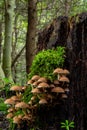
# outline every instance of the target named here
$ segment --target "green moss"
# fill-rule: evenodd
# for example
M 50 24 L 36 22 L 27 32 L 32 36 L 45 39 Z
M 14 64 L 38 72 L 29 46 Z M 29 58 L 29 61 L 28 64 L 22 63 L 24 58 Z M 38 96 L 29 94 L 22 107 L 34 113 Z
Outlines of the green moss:
M 34 75 L 37 74 L 41 76 L 45 77 L 51 80 L 52 80 L 54 79 L 53 70 L 58 67 L 63 67 L 64 61 L 65 48 L 63 47 L 59 47 L 61 46 L 57 47 L 54 51 L 54 49 L 50 49 L 41 51 L 36 55 L 32 63 L 32 65 L 30 69 L 31 71 L 29 75 L 29 79 L 30 78 Z

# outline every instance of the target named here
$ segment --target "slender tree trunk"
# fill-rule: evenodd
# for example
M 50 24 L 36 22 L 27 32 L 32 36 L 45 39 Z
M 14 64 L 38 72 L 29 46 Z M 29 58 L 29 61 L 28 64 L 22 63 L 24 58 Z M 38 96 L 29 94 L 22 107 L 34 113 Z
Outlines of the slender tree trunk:
M 2 47 L 2 22 L 0 22 L 0 62 L 1 64 L 1 59 Z
M 9 1 L 5 0 L 5 38 L 4 42 L 3 55 L 3 69 L 6 77 L 10 79 L 12 79 L 11 72 L 11 54 L 12 44 L 11 46 L 12 42 L 12 30 L 13 26 L 12 28 L 13 20 L 14 9 L 15 1 L 13 0 L 7 0 Z
M 36 45 L 35 42 L 36 27 L 36 20 L 37 22 L 36 17 L 36 1 L 34 0 L 28 0 L 28 27 L 27 31 L 26 46 L 26 71 L 28 75 L 30 67 L 31 66 L 33 58 L 34 58 Z

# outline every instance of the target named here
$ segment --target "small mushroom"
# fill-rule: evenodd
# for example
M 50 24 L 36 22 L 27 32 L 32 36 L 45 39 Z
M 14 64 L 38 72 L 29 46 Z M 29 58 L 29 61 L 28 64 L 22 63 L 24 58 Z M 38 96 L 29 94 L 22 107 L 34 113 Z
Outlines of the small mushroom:
M 36 81 L 41 78 L 40 77 L 39 75 L 34 75 L 31 79 L 31 80 Z
M 47 83 L 47 79 L 44 77 L 40 77 L 42 78 L 39 78 L 38 82 L 40 83 L 43 82 Z
M 28 107 L 29 109 L 29 105 L 27 103 L 23 102 L 20 102 L 16 104 L 15 107 L 15 108 L 20 109 L 18 108 L 22 109 L 23 113 L 26 114 L 27 112 Z
M 63 76 L 59 78 L 59 81 L 64 82 L 70 83 L 68 82 L 70 82 L 68 78 L 65 76 Z
M 66 69 L 64 69 L 63 72 L 63 74 L 67 75 L 71 73 Z
M 18 116 L 14 116 L 13 119 L 13 123 L 18 124 L 18 126 L 21 122 L 21 120 Z
M 48 84 L 44 82 L 40 83 L 37 87 L 38 88 L 49 88 L 49 84 Z
M 69 97 L 65 94 L 63 94 L 62 93 L 61 98 L 65 98 L 64 99 Z
M 8 109 L 8 112 L 14 112 L 16 110 L 14 109 L 16 108 L 12 107 Z
M 54 80 L 53 82 L 55 85 L 59 85 L 60 84 L 58 80 Z
M 63 73 L 63 69 L 61 68 L 56 68 L 53 72 L 53 74 L 62 74 Z
M 13 113 L 8 113 L 6 117 L 8 119 L 10 119 L 14 116 Z
M 57 78 L 58 76 L 58 81 L 59 79 L 60 78 L 62 73 L 63 73 L 63 69 L 61 68 L 56 68 L 53 72 L 53 74 L 58 74 Z
M 30 85 L 35 81 L 31 80 L 30 80 L 26 83 L 29 85 Z
M 13 99 L 9 98 L 4 101 L 5 104 L 14 105 L 15 103 L 15 101 Z
M 32 83 L 33 86 L 37 86 L 39 82 L 37 81 L 36 81 Z
M 41 100 L 40 98 L 39 104 L 47 104 L 48 103 L 47 100 L 42 98 Z
M 33 88 L 35 89 L 32 89 L 31 93 L 36 94 L 37 94 L 41 93 L 39 89 L 37 88 Z
M 19 96 L 20 92 L 22 92 L 22 87 L 20 86 L 13 86 L 9 89 L 12 91 L 15 91 L 17 96 L 18 94 Z
M 51 92 L 60 93 L 65 93 L 64 89 L 60 87 L 56 87 L 52 89 Z
M 20 101 L 22 99 L 17 96 L 12 96 L 11 99 L 15 101 Z
M 29 108 L 29 105 L 24 102 L 20 102 L 16 104 L 15 107 L 16 108 Z

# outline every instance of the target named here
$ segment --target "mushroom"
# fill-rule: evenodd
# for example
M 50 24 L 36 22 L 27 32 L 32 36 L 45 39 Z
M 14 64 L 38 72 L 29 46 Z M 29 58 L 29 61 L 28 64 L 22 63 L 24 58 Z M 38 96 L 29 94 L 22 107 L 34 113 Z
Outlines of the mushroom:
M 32 83 L 33 86 L 37 86 L 39 82 L 37 81 L 36 81 Z
M 53 72 L 53 74 L 58 74 L 58 81 L 59 79 L 60 78 L 62 73 L 63 73 L 63 69 L 61 68 L 56 68 Z
M 43 82 L 47 83 L 47 79 L 44 77 L 40 77 L 42 78 L 39 78 L 38 82 L 40 83 Z
M 66 88 L 64 89 L 66 94 L 69 94 L 70 91 L 69 88 Z
M 49 88 L 50 87 L 49 84 L 48 84 L 44 82 L 41 83 L 36 87 L 40 89 L 43 88 Z
M 39 104 L 47 104 L 48 103 L 47 100 L 42 98 L 41 100 L 40 98 Z
M 54 80 L 53 82 L 55 85 L 59 85 L 60 84 L 58 80 Z
M 22 87 L 20 86 L 13 86 L 10 88 L 11 91 L 15 91 L 17 96 L 18 95 L 19 95 L 22 90 Z
M 8 109 L 8 112 L 14 112 L 16 110 L 14 109 L 16 108 L 12 107 Z
M 30 85 L 35 81 L 31 80 L 30 80 L 26 83 L 29 85 Z
M 64 89 L 60 87 L 56 87 L 52 89 L 51 92 L 60 93 L 65 93 Z
M 67 98 L 69 97 L 65 94 L 63 94 L 62 93 L 61 98 Z
M 21 122 L 21 118 L 17 117 L 19 116 L 14 116 L 16 117 L 13 117 L 13 123 L 14 123 L 19 125 Z
M 24 102 L 20 102 L 16 104 L 15 107 L 16 108 L 29 108 L 29 105 Z
M 15 101 L 13 99 L 9 98 L 4 101 L 5 104 L 14 105 L 15 103 Z
M 16 104 L 15 107 L 16 109 L 20 109 L 18 108 L 22 109 L 23 113 L 26 114 L 27 113 L 27 109 L 29 109 L 29 105 L 27 103 L 23 102 L 20 102 Z
M 20 97 L 16 96 L 12 96 L 11 99 L 15 101 L 20 101 L 22 99 Z
M 41 77 L 38 75 L 34 75 L 31 79 L 31 80 L 36 81 Z
M 34 90 L 33 88 L 31 92 L 34 94 L 38 94 L 41 93 L 39 89 L 38 88 L 34 88 Z
M 6 117 L 8 119 L 10 119 L 14 116 L 13 113 L 8 113 Z
M 31 114 L 27 114 L 29 115 L 24 115 L 22 118 L 22 120 L 30 120 L 31 122 L 32 116 Z
M 63 74 L 67 75 L 71 73 L 66 69 L 64 69 L 63 72 Z
M 70 82 L 68 78 L 65 76 L 63 76 L 59 78 L 59 81 L 64 82 L 70 83 L 68 82 Z

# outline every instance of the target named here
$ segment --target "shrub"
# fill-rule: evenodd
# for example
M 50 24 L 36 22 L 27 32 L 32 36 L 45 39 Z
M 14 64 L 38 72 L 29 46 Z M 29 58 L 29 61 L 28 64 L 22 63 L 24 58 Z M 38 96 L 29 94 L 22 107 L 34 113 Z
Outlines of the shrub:
M 63 67 L 64 61 L 65 48 L 60 46 L 58 47 L 54 50 L 55 49 L 50 49 L 41 51 L 36 55 L 32 63 L 30 70 L 31 71 L 29 75 L 29 79 L 30 78 L 34 75 L 37 74 L 41 76 L 45 77 L 51 80 L 55 79 L 54 78 L 53 74 L 53 70 L 58 67 Z

